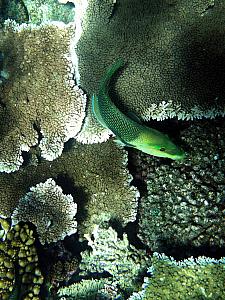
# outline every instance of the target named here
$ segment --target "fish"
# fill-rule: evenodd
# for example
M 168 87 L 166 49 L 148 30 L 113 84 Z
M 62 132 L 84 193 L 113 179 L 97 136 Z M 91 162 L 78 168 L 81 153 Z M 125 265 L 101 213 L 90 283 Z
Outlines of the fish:
M 108 128 L 116 137 L 116 141 L 117 143 L 127 147 L 131 147 L 139 150 L 147 154 L 159 157 L 169 158 L 173 160 L 181 160 L 185 158 L 185 152 L 179 147 L 173 143 L 169 136 L 157 130 L 144 125 L 138 118 L 130 115 L 127 115 L 120 111 L 110 98 L 109 93 L 110 83 L 113 77 L 118 70 L 125 66 L 125 61 L 121 58 L 116 61 L 105 73 L 100 82 L 98 91 L 92 95 L 92 111 L 95 118 L 104 128 Z

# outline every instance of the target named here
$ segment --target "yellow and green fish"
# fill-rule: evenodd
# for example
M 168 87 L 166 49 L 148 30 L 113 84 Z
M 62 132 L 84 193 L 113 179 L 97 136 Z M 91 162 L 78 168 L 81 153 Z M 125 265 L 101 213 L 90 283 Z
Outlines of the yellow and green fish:
M 92 109 L 95 116 L 101 125 L 111 130 L 115 134 L 117 141 L 125 146 L 132 147 L 148 154 L 160 157 L 171 158 L 169 159 L 179 160 L 183 159 L 185 155 L 184 151 L 174 144 L 167 135 L 162 133 L 157 130 L 148 127 L 142 124 L 137 120 L 130 117 L 121 112 L 111 100 L 108 94 L 110 81 L 115 72 L 124 65 L 124 61 L 120 59 L 114 64 L 113 64 L 103 77 L 101 81 L 98 93 L 93 95 L 92 100 Z

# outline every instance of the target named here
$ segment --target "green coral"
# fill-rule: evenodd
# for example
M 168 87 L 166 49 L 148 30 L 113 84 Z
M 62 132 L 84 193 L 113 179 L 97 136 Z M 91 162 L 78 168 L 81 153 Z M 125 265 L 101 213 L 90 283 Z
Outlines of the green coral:
M 168 300 L 176 299 L 183 300 L 211 299 L 216 300 L 221 300 L 225 298 L 225 258 L 218 260 L 205 257 L 200 257 L 196 259 L 192 258 L 186 259 L 177 263 L 173 258 L 169 258 L 154 252 L 152 259 L 152 265 L 148 271 L 150 277 L 146 278 L 145 277 L 144 290 L 131 296 L 128 300 L 159 300 L 163 299 Z
M 82 280 L 81 282 L 72 284 L 70 286 L 66 287 L 60 288 L 58 292 L 59 299 L 74 300 L 92 300 L 97 299 L 101 300 L 108 299 L 104 294 L 104 281 L 102 280 L 95 280 L 91 279 L 93 280 Z
M 73 5 L 63 5 L 58 2 L 58 0 L 23 0 L 24 4 L 26 7 L 29 15 L 29 19 L 30 23 L 39 25 L 40 23 L 48 21 L 61 21 L 67 24 L 68 23 L 74 21 L 75 13 L 75 9 Z
M 89 276 L 93 273 L 104 274 L 102 273 L 107 272 L 113 283 L 119 290 L 129 294 L 138 288 L 139 282 L 139 276 L 143 274 L 148 265 L 148 260 L 144 250 L 138 250 L 130 244 L 126 234 L 120 239 L 116 231 L 112 227 L 106 228 L 97 225 L 90 236 L 84 236 L 88 239 L 88 243 L 92 250 L 90 251 L 81 252 L 82 259 L 80 264 L 81 274 L 85 276 Z
M 35 245 L 34 246 L 35 240 L 33 230 L 26 224 L 23 225 L 19 224 L 12 226 L 6 219 L 0 218 L 0 231 L 1 235 L 0 242 L 0 294 L 2 300 L 11 299 L 18 299 L 18 294 L 23 295 L 23 300 L 39 300 L 40 289 L 43 282 L 43 277 L 39 268 L 38 257 Z

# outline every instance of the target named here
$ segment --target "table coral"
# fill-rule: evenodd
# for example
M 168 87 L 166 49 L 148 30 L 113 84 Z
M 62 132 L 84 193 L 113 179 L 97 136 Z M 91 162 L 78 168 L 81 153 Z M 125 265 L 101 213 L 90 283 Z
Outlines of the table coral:
M 74 24 L 66 25 L 62 23 L 47 24 L 38 26 L 24 24 L 20 26 L 11 21 L 7 21 L 3 29 L 0 33 L 1 40 L 0 45 L 0 49 L 4 56 L 4 61 L 3 72 L 8 75 L 4 83 L 0 85 L 1 98 L 0 113 L 0 123 L 1 131 L 0 138 L 1 142 L 0 157 L 0 171 L 11 172 L 19 169 L 23 162 L 22 151 L 28 151 L 33 146 L 39 144 L 42 154 L 45 159 L 52 160 L 61 155 L 64 144 L 68 139 L 75 136 L 81 128 L 83 119 L 85 114 L 85 106 L 86 98 L 81 90 L 76 84 L 73 78 L 76 56 L 75 58 L 74 47 L 75 31 Z
M 146 120 L 154 119 L 161 120 L 174 117 L 181 119 L 189 119 L 224 115 L 225 94 L 224 90 L 225 68 L 225 30 L 223 24 L 225 20 L 224 12 L 225 4 L 223 0 L 215 1 L 210 0 L 178 1 L 148 0 L 120 0 L 116 1 L 101 0 L 89 0 L 87 9 L 82 21 L 83 31 L 77 45 L 77 53 L 79 60 L 79 68 L 80 84 L 90 96 L 98 90 L 100 80 L 107 69 L 119 58 L 123 58 L 127 63 L 112 85 L 112 98 L 118 107 L 127 112 L 132 111 L 140 118 Z M 98 135 L 93 138 L 94 130 L 87 125 L 84 142 L 90 142 L 98 140 Z M 91 118 L 91 110 L 88 110 L 88 118 Z M 99 126 L 95 123 L 96 131 Z M 87 141 L 88 131 L 90 136 Z M 100 134 L 99 141 L 103 138 Z M 88 122 L 93 126 L 93 122 Z
M 224 248 L 224 244 L 225 234 L 224 229 L 225 223 L 224 214 L 225 178 L 224 174 L 225 162 L 224 148 L 225 142 L 225 130 L 223 119 L 212 121 L 198 121 L 188 127 L 181 132 L 181 137 L 184 143 L 189 146 L 187 157 L 183 162 L 163 162 L 158 159 L 145 156 L 139 152 L 139 173 L 145 181 L 147 185 L 147 195 L 142 198 L 140 202 L 139 215 L 139 238 L 145 243 L 154 251 L 164 252 L 171 255 L 183 253 L 190 255 L 204 248 L 207 253 Z M 182 249 L 180 252 L 175 249 Z
M 77 210 L 77 204 L 73 202 L 73 197 L 70 195 L 64 195 L 61 188 L 55 182 L 51 177 L 46 182 L 38 184 L 34 187 L 31 187 L 29 192 L 23 197 L 19 201 L 18 205 L 12 215 L 13 224 L 16 224 L 21 221 L 28 221 L 32 223 L 36 226 L 39 239 L 42 244 L 46 243 L 55 242 L 61 239 L 64 239 L 65 236 L 73 234 L 77 231 L 77 224 L 75 217 Z
M 3 300 L 9 299 L 14 293 L 16 289 L 22 294 L 24 300 L 39 300 L 40 289 L 43 282 L 43 277 L 40 270 L 38 260 L 35 244 L 35 239 L 32 228 L 31 230 L 27 224 L 22 225 L 20 224 L 13 226 L 5 219 L 0 218 L 0 230 L 1 234 L 0 243 L 0 298 Z
M 8 174 L 0 174 L 0 214 L 10 216 L 18 204 L 18 200 L 24 196 L 30 187 L 45 181 L 50 177 L 57 179 L 56 182 L 62 178 L 64 183 L 64 189 L 70 193 L 78 204 L 77 222 L 79 216 L 78 231 L 82 234 L 92 231 L 92 225 L 99 221 L 106 213 L 109 218 L 115 219 L 123 225 L 125 225 L 129 222 L 135 221 L 137 210 L 137 203 L 139 194 L 136 188 L 130 185 L 132 178 L 127 169 L 127 152 L 118 147 L 113 141 L 107 141 L 106 143 L 89 145 L 83 145 L 79 143 L 75 143 L 71 149 L 66 151 L 58 158 L 52 162 L 44 161 L 35 166 L 32 165 L 25 167 L 14 173 Z
M 225 288 L 224 284 L 225 278 L 225 258 L 218 260 L 205 257 L 193 258 L 186 259 L 182 261 L 176 262 L 173 258 L 169 258 L 164 255 L 154 253 L 152 260 L 152 265 L 148 271 L 150 277 L 145 278 L 143 289 L 140 293 L 136 293 L 128 299 L 131 300 L 146 300 L 177 299 L 181 300 L 192 299 L 213 299 L 217 300 L 224 299 L 225 295 Z

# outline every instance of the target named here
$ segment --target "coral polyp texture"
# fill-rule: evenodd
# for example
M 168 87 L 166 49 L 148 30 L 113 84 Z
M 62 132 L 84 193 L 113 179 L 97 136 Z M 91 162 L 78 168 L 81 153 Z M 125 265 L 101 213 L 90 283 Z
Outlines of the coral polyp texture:
M 78 230 L 85 232 L 90 230 L 93 224 L 95 224 L 103 215 L 107 214 L 109 218 L 113 218 L 125 225 L 129 222 L 135 221 L 136 217 L 139 193 L 135 187 L 130 185 L 132 178 L 127 169 L 127 152 L 121 149 L 112 141 L 107 141 L 106 143 L 89 145 L 83 145 L 79 143 L 75 143 L 69 151 L 65 151 L 61 156 L 52 162 L 43 161 L 36 165 L 30 165 L 23 168 L 16 172 L 8 174 L 4 173 L 0 174 L 0 214 L 9 217 L 17 206 L 20 198 L 24 197 L 30 187 L 45 181 L 49 178 L 65 178 L 66 186 L 70 188 L 69 192 L 78 204 L 78 211 L 80 205 L 80 218 Z
M 35 245 L 35 239 L 33 230 L 26 224 L 18 224 L 12 227 L 8 220 L 0 218 L 0 299 L 4 300 L 13 299 L 21 299 L 21 294 L 24 300 L 39 300 L 40 289 L 43 283 L 43 278 L 39 266 L 38 257 Z
M 147 184 L 147 195 L 142 198 L 140 202 L 139 215 L 139 236 L 143 242 L 147 244 L 153 251 L 158 251 L 173 255 L 179 248 L 190 256 L 201 248 L 210 251 L 214 249 L 218 250 L 224 248 L 225 233 L 224 229 L 225 223 L 224 212 L 225 180 L 225 176 L 223 171 L 225 167 L 225 156 L 224 152 L 225 138 L 225 130 L 224 123 L 219 120 L 211 121 L 197 121 L 187 128 L 182 131 L 181 136 L 184 143 L 190 147 L 188 151 L 186 160 L 179 162 L 164 162 L 155 158 L 151 158 L 139 153 L 139 158 L 140 176 L 144 176 L 145 183 Z
M 161 120 L 176 117 L 180 119 L 190 119 L 206 117 L 213 118 L 218 115 L 224 115 L 225 101 L 224 81 L 225 77 L 225 30 L 223 24 L 225 20 L 224 12 L 225 4 L 223 0 L 219 0 L 215 3 L 210 0 L 181 1 L 143 0 L 127 0 L 109 1 L 89 0 L 87 8 L 82 21 L 82 33 L 77 45 L 77 53 L 79 60 L 79 67 L 80 83 L 90 96 L 98 90 L 100 80 L 107 69 L 119 58 L 123 58 L 126 63 L 125 67 L 117 75 L 111 87 L 111 96 L 117 106 L 126 112 L 131 111 L 144 120 L 156 119 Z M 87 117 L 91 118 L 91 113 L 89 109 Z M 90 135 L 93 131 L 93 127 L 90 127 Z M 84 142 L 87 135 L 87 132 L 84 136 Z M 84 129 L 89 131 L 89 126 Z M 96 128 L 100 125 L 95 123 Z
M 85 107 L 86 97 L 81 90 L 76 84 L 73 78 L 76 57 L 74 50 L 75 29 L 74 24 L 66 25 L 62 23 L 50 23 L 38 26 L 24 24 L 20 26 L 12 21 L 6 21 L 3 28 L 0 32 L 1 41 L 0 44 L 0 50 L 3 54 L 3 66 L 1 75 L 7 77 L 0 86 L 1 97 L 0 114 L 0 125 L 1 129 L 0 138 L 0 172 L 10 172 L 18 170 L 23 162 L 22 151 L 28 151 L 33 146 L 39 144 L 42 157 L 48 160 L 52 160 L 61 155 L 63 148 L 65 142 L 76 135 L 80 131 L 85 112 Z
M 46 182 L 37 184 L 35 187 L 31 187 L 29 192 L 23 197 L 19 201 L 18 205 L 12 215 L 13 224 L 15 224 L 21 221 L 28 221 L 34 224 L 37 228 L 37 232 L 39 236 L 39 239 L 42 244 L 46 243 L 55 242 L 61 239 L 64 239 L 65 236 L 73 234 L 77 231 L 77 224 L 75 217 L 77 210 L 77 204 L 73 202 L 73 197 L 70 195 L 64 195 L 61 188 L 55 182 L 51 177 Z
M 146 277 L 143 286 L 143 291 L 136 293 L 129 298 L 129 300 L 146 300 L 177 299 L 181 300 L 192 299 L 210 299 L 221 300 L 225 298 L 225 288 L 224 284 L 225 278 L 225 258 L 218 260 L 206 257 L 191 258 L 176 262 L 173 258 L 170 258 L 162 254 L 154 253 L 152 259 L 152 266 L 148 269 L 149 277 Z

